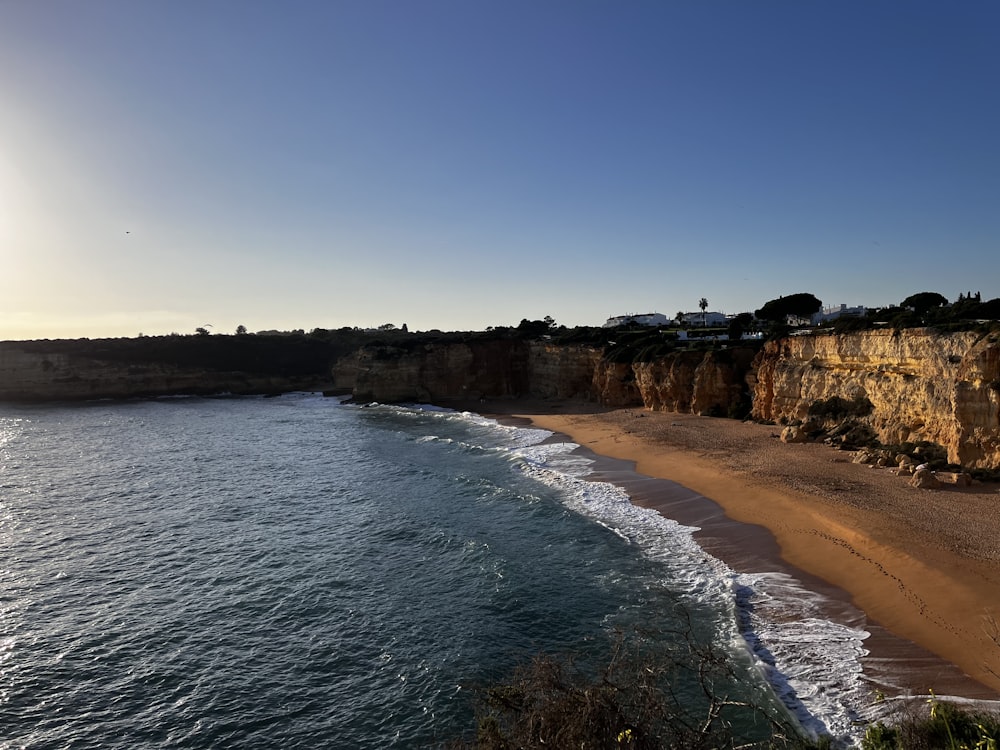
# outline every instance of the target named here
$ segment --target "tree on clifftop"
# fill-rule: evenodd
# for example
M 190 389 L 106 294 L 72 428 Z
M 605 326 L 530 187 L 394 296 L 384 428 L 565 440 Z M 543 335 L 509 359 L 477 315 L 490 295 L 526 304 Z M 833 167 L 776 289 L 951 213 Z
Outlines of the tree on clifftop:
M 821 301 L 811 294 L 807 293 L 799 293 L 768 301 L 763 307 L 755 311 L 754 315 L 760 319 L 772 321 L 784 320 L 788 315 L 803 317 L 807 317 L 819 311 L 822 305 Z
M 752 323 L 753 319 L 752 314 L 744 312 L 737 315 L 730 321 L 728 328 L 728 336 L 731 341 L 738 341 L 742 338 L 743 334 L 749 327 Z
M 707 298 L 703 297 L 699 301 L 698 305 L 702 312 L 703 322 L 703 328 L 706 324 L 706 312 L 708 305 Z
M 901 302 L 900 307 L 905 308 L 912 308 L 918 315 L 923 315 L 933 308 L 945 305 L 949 301 L 942 295 L 935 292 L 922 292 L 911 295 Z
M 521 338 L 536 338 L 550 333 L 555 326 L 555 320 L 550 316 L 546 316 L 541 320 L 530 321 L 523 318 L 517 328 L 518 333 Z

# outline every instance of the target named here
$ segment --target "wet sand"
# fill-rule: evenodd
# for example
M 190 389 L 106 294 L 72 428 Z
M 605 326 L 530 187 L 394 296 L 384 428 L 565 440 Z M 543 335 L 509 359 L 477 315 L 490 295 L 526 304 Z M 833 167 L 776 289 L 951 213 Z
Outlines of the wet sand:
M 618 461 L 598 462 L 597 478 L 623 485 L 637 503 L 647 505 L 684 524 L 699 527 L 698 543 L 735 569 L 749 571 L 788 570 L 809 586 L 844 604 L 836 616 L 848 623 L 859 616 L 871 634 L 865 672 L 877 686 L 901 691 L 996 699 L 1000 693 L 1000 646 L 993 616 L 1000 618 L 1000 487 L 989 484 L 928 490 L 915 489 L 888 471 L 850 462 L 852 455 L 820 444 L 783 444 L 774 426 L 638 409 L 609 409 L 573 402 L 500 401 L 478 404 L 475 410 L 492 416 L 527 420 L 537 427 L 563 434 L 589 451 Z

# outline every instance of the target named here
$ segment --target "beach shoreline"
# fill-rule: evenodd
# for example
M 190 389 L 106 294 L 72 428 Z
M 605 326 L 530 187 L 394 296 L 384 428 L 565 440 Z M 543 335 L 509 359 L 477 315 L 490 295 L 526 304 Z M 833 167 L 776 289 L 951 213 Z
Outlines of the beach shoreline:
M 992 618 L 1000 609 L 1000 486 L 985 484 L 962 489 L 951 484 L 938 491 L 911 488 L 905 478 L 850 461 L 852 454 L 821 445 L 780 443 L 775 426 L 635 408 L 607 409 L 581 402 L 509 400 L 483 402 L 468 410 L 503 420 L 518 420 L 561 435 L 598 456 L 626 463 L 597 469 L 594 478 L 625 484 L 633 500 L 680 522 L 701 528 L 711 554 L 737 566 L 779 560 L 809 578 L 808 584 L 853 605 L 864 614 L 868 631 L 866 674 L 880 688 L 888 686 L 876 665 L 888 663 L 902 681 L 894 687 L 913 694 L 934 692 L 984 700 L 1000 699 L 1000 647 Z M 667 480 L 690 490 L 679 500 L 661 486 L 652 490 L 622 474 L 622 467 L 634 467 L 635 476 Z M 692 504 L 691 491 L 703 502 Z

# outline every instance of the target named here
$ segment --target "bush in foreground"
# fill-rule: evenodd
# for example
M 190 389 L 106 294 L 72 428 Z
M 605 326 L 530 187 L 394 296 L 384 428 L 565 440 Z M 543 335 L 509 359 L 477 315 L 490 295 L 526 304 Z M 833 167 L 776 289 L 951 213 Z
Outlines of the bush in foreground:
M 929 709 L 925 715 L 919 715 L 908 708 L 888 724 L 880 722 L 869 727 L 862 741 L 862 750 L 998 750 L 998 739 L 1000 735 L 1000 714 L 970 710 L 962 710 L 954 705 L 939 700 L 933 696 L 927 701 Z
M 829 747 L 828 737 L 817 743 L 805 739 L 782 710 L 729 697 L 739 681 L 728 659 L 709 645 L 697 645 L 685 634 L 682 647 L 667 655 L 650 655 L 638 640 L 619 637 L 607 664 L 595 670 L 579 667 L 573 660 L 541 655 L 517 669 L 510 680 L 478 690 L 476 738 L 452 744 L 453 750 L 540 750 L 550 748 L 657 750 L 664 748 L 699 750 L 713 748 L 800 749 Z

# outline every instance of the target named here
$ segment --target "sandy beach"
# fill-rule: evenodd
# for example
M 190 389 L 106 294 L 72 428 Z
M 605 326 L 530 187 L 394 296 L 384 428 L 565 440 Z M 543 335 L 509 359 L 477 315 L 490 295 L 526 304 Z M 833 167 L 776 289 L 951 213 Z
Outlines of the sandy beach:
M 562 434 L 595 454 L 632 462 L 639 474 L 675 482 L 718 503 L 732 521 L 764 527 L 769 535 L 742 534 L 742 544 L 775 545 L 779 556 L 796 568 L 841 589 L 866 614 L 867 620 L 951 663 L 987 689 L 975 697 L 995 697 L 1000 690 L 1000 638 L 993 616 L 1000 618 L 1000 486 L 980 483 L 964 489 L 951 484 L 940 490 L 919 490 L 887 470 L 851 463 L 852 454 L 820 444 L 784 444 L 778 439 L 779 427 L 636 408 L 609 410 L 581 403 L 509 401 L 480 404 L 476 410 L 498 416 L 523 418 L 538 427 Z M 939 691 L 933 670 L 924 688 Z M 656 508 L 656 498 L 645 499 Z

